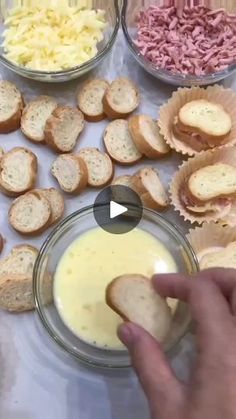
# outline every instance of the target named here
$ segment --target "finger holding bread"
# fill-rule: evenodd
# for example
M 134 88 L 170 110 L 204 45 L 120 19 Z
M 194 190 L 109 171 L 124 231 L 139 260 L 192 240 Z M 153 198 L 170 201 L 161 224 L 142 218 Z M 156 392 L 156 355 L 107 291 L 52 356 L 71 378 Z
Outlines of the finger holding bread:
M 20 124 L 22 113 L 24 107 L 24 103 L 23 98 L 21 93 L 16 86 L 12 83 L 8 81 L 0 80 L 0 101 L 1 105 L 0 110 L 0 133 L 4 134 L 5 133 L 10 133 L 20 128 Z
M 44 132 L 45 140 L 46 144 L 58 153 L 67 153 L 72 152 L 76 145 L 77 141 L 85 126 L 84 120 L 84 116 L 81 111 L 76 108 L 71 107 L 67 106 L 58 106 L 53 112 L 51 116 L 47 119 Z
M 106 115 L 104 111 L 103 100 L 105 94 L 110 85 L 106 80 L 102 79 L 92 79 L 83 85 L 78 95 L 77 101 L 79 109 L 83 112 L 86 120 L 90 122 L 98 122 L 106 118 Z
M 107 152 L 112 159 L 117 163 L 123 165 L 132 165 L 138 162 L 142 158 L 142 154 L 138 150 L 130 134 L 127 121 L 123 119 L 119 119 L 109 123 L 104 133 L 104 144 Z
M 157 340 L 162 343 L 164 342 L 170 330 L 172 321 L 171 312 L 165 300 L 155 292 L 150 279 L 138 274 L 131 275 L 123 275 L 113 280 L 106 289 L 106 301 L 109 306 L 126 321 L 132 322 L 140 326 L 150 333 Z
M 86 165 L 88 172 L 88 186 L 96 188 L 101 188 L 107 186 L 112 181 L 114 174 L 114 169 L 113 164 L 108 154 L 102 153 L 99 149 L 93 148 L 85 148 L 80 150 L 78 156 L 83 160 Z
M 103 98 L 103 104 L 105 113 L 110 120 L 126 118 L 136 109 L 137 109 L 140 103 L 140 95 L 138 89 L 132 81 L 126 78 L 120 78 L 113 81 L 110 86 L 107 90 Z
M 21 129 L 24 135 L 30 140 L 35 143 L 45 143 L 45 128 L 46 122 L 53 112 L 57 107 L 57 103 L 55 99 L 48 96 L 42 95 L 32 101 L 28 103 L 23 112 L 21 120 Z
M 65 154 L 59 156 L 53 163 L 51 169 L 51 173 L 56 179 L 59 184 L 60 188 L 65 192 L 70 194 L 79 195 L 86 187 L 88 183 L 88 171 L 87 166 L 83 159 L 77 155 L 69 154 Z
M 6 195 L 12 197 L 16 197 L 25 193 L 33 188 L 34 188 L 37 178 L 38 165 L 38 161 L 36 156 L 33 152 L 26 148 L 20 147 L 16 147 L 8 152 L 6 152 L 0 160 L 0 191 Z

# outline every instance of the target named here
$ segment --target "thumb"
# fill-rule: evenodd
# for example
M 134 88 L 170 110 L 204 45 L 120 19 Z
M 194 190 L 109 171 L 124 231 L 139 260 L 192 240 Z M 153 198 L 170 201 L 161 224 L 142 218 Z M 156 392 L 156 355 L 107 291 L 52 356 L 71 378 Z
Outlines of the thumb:
M 119 328 L 118 333 L 121 340 L 127 347 L 130 353 L 134 369 L 135 369 L 148 400 L 153 413 L 162 419 L 176 418 L 181 417 L 180 411 L 184 400 L 184 386 L 178 381 L 167 360 L 165 355 L 162 350 L 160 345 L 151 335 L 135 324 L 129 323 L 125 323 Z

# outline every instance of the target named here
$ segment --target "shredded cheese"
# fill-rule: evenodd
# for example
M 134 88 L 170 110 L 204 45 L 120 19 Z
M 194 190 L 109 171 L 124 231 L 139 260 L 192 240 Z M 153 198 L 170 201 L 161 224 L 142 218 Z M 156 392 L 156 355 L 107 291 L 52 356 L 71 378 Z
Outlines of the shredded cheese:
M 9 12 L 5 22 L 6 28 L 3 34 L 3 42 L 4 54 L 7 59 L 18 65 L 26 67 L 30 69 L 42 71 L 57 71 L 69 69 L 82 64 L 91 59 L 98 53 L 98 43 L 104 39 L 104 30 L 106 26 L 105 11 L 101 10 L 92 10 L 91 0 L 86 0 L 76 1 L 76 7 L 71 7 L 67 0 L 40 0 L 40 7 L 39 1 L 29 0 L 24 0 L 22 6 L 22 1 L 15 0 L 14 6 Z

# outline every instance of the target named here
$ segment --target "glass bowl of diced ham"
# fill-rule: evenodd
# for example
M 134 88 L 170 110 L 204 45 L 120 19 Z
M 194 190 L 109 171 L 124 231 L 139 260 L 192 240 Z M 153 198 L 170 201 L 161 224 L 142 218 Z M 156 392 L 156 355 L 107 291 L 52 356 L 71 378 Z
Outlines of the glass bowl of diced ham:
M 188 0 L 123 0 L 122 25 L 126 41 L 134 57 L 143 68 L 157 78 L 168 83 L 181 86 L 204 85 L 215 83 L 231 75 L 236 69 L 236 0 Z

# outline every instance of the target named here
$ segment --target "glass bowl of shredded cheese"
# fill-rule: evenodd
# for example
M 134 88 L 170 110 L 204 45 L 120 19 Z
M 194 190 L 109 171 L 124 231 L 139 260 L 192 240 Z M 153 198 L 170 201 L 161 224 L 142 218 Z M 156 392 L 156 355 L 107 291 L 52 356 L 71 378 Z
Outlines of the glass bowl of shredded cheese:
M 90 71 L 102 61 L 110 51 L 115 41 L 119 28 L 119 0 L 2 0 L 0 4 L 1 10 L 1 41 L 0 62 L 8 68 L 25 77 L 41 81 L 52 82 L 59 82 L 74 79 Z

